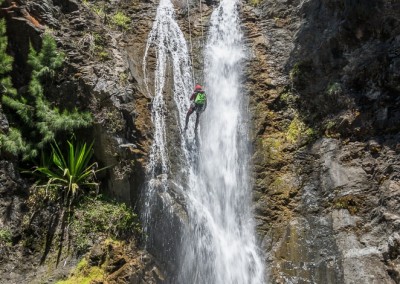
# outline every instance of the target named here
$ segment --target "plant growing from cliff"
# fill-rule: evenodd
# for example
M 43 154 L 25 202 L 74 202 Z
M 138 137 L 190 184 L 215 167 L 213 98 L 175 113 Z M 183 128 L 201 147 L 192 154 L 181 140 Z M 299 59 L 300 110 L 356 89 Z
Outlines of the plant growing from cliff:
M 342 92 L 342 88 L 341 84 L 340 84 L 336 82 L 336 83 L 331 84 L 327 87 L 327 91 L 326 91 L 329 96 L 337 96 L 341 94 Z
M 81 252 L 85 251 L 88 247 L 90 242 L 96 241 L 100 234 L 107 238 L 118 239 L 131 236 L 133 234 L 141 234 L 141 229 L 138 217 L 132 210 L 132 209 L 123 203 L 119 203 L 105 198 L 99 195 L 95 198 L 86 197 L 78 206 L 75 211 L 74 216 L 70 225 L 72 237 L 74 238 L 76 248 Z
M 129 24 L 131 23 L 131 19 L 123 13 L 119 11 L 112 16 L 111 21 L 112 23 L 118 27 L 119 27 L 125 30 L 129 28 Z
M 296 63 L 293 67 L 289 73 L 289 76 L 292 81 L 296 79 L 296 78 L 300 76 L 300 63 Z
M 7 46 L 8 42 L 6 35 L 6 27 L 4 19 L 0 19 L 0 94 L 9 94 L 11 95 L 16 93 L 16 90 L 13 88 L 10 76 L 7 75 L 12 69 L 13 58 L 6 53 Z M 1 3 L 3 1 L 0 1 L 0 5 Z
M 103 169 L 97 169 L 97 162 L 91 162 L 93 154 L 93 143 L 88 146 L 86 143 L 78 143 L 74 144 L 67 140 L 68 146 L 65 156 L 56 143 L 51 145 L 52 151 L 50 156 L 48 159 L 43 153 L 42 158 L 42 164 L 33 171 L 33 173 L 39 175 L 40 181 L 35 187 L 53 190 L 64 197 L 63 199 L 70 205 L 79 191 L 85 188 L 97 188 L 98 184 L 95 180 L 95 174 Z
M 306 143 L 315 138 L 316 134 L 316 133 L 312 128 L 308 128 L 305 123 L 301 120 L 300 119 L 298 115 L 297 114 L 291 122 L 286 133 L 286 138 L 292 143 L 296 143 L 301 142 Z
M 360 198 L 357 197 L 352 195 L 347 195 L 345 196 L 339 197 L 335 199 L 333 203 L 334 203 L 333 206 L 335 209 L 347 209 L 351 215 L 352 215 L 356 214 L 359 210 L 361 205 L 361 201 Z
M 92 11 L 100 17 L 105 17 L 105 15 L 104 8 L 102 7 L 96 6 L 98 5 L 93 5 L 92 10 Z
M 15 155 L 21 154 L 24 160 L 36 157 L 39 150 L 53 141 L 58 133 L 65 132 L 70 132 L 77 128 L 86 127 L 90 125 L 92 121 L 90 113 L 81 113 L 76 110 L 72 111 L 65 110 L 61 111 L 57 108 L 52 106 L 46 98 L 44 94 L 44 84 L 50 84 L 56 73 L 63 63 L 64 55 L 57 51 L 56 42 L 49 34 L 44 35 L 41 51 L 37 52 L 31 46 L 28 58 L 28 62 L 32 68 L 31 80 L 28 87 L 28 92 L 23 92 L 4 95 L 2 98 L 3 104 L 12 111 L 13 125 L 7 134 L 0 134 L 0 145 L 2 149 Z
M 10 230 L 6 229 L 0 229 L 0 247 L 4 246 L 8 246 L 12 245 L 12 234 Z

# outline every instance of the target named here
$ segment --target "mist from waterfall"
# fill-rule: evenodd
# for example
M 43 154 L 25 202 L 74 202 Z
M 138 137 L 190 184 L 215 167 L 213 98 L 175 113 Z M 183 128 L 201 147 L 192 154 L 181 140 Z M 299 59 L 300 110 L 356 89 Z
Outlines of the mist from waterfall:
M 196 147 L 193 128 L 195 115 L 193 113 L 187 134 L 183 132 L 185 113 L 189 107 L 189 98 L 194 83 L 188 50 L 184 37 L 174 18 L 174 11 L 170 0 L 161 0 L 157 12 L 156 18 L 149 36 L 143 61 L 143 71 L 148 93 L 152 98 L 152 120 L 154 127 L 154 138 L 150 153 L 144 202 L 143 216 L 145 234 L 150 233 L 148 226 L 156 196 L 163 198 L 164 210 L 172 214 L 171 180 L 180 189 L 184 199 L 184 204 L 188 215 L 187 226 L 183 228 L 177 275 L 174 283 L 259 284 L 263 283 L 263 264 L 258 252 L 255 236 L 255 227 L 251 210 L 251 183 L 249 179 L 249 148 L 247 104 L 241 88 L 241 68 L 245 59 L 245 54 L 242 34 L 239 26 L 238 7 L 237 0 L 223 0 L 213 13 L 205 51 L 205 74 L 204 83 L 208 98 L 208 107 L 201 117 L 200 147 Z M 166 80 L 168 71 L 173 77 L 173 106 L 177 111 L 176 131 L 180 136 L 180 144 L 175 146 L 180 148 L 181 157 L 179 162 L 184 179 L 179 180 L 171 175 L 170 162 L 167 146 L 167 136 L 166 113 L 172 105 L 166 103 L 167 84 Z M 148 75 L 147 66 L 151 53 L 155 53 L 156 64 L 153 77 Z M 162 218 L 168 219 L 170 215 L 166 214 Z

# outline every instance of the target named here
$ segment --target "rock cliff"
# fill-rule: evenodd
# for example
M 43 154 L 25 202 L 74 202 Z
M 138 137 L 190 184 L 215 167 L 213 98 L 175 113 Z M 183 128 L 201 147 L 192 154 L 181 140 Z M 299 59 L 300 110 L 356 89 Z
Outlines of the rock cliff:
M 255 210 L 260 235 L 267 258 L 270 283 L 399 283 L 398 219 L 399 171 L 397 166 L 399 159 L 399 132 L 398 125 L 399 103 L 399 82 L 396 67 L 399 61 L 399 35 L 400 5 L 392 1 L 264 1 L 243 7 L 243 23 L 248 35 L 250 58 L 246 80 L 251 101 L 254 126 L 254 190 Z
M 400 100 L 400 5 L 395 1 L 373 0 L 252 0 L 241 4 L 241 16 L 248 54 L 243 82 L 249 100 L 252 119 L 254 207 L 260 244 L 265 255 L 265 265 L 270 283 L 400 283 L 400 167 Z M 157 6 L 157 2 L 130 0 L 117 1 L 33 0 L 19 0 L 18 5 L 25 8 L 38 22 L 39 26 L 22 15 L 3 15 L 7 20 L 10 53 L 16 58 L 12 75 L 16 88 L 27 86 L 29 70 L 26 64 L 29 41 L 36 47 L 40 46 L 40 38 L 45 29 L 53 34 L 68 60 L 48 94 L 56 105 L 75 105 L 91 111 L 95 118 L 95 125 L 87 135 L 95 140 L 95 155 L 102 163 L 115 166 L 102 176 L 103 190 L 138 209 L 152 134 L 150 111 L 151 99 L 146 95 L 142 71 L 142 62 L 147 38 Z M 25 204 L 29 184 L 16 173 L 18 162 L 3 155 L 0 167 L 1 225 L 11 229 L 16 253 L 1 261 L 6 264 L 1 272 L 4 283 L 21 282 L 23 275 L 28 275 L 30 283 L 47 278 L 48 283 L 66 274 L 77 261 L 73 262 L 64 270 L 50 273 L 37 270 L 36 258 L 27 258 L 33 265 L 21 265 L 12 275 L 6 270 L 26 256 L 19 242 L 22 217 L 29 209 Z M 110 280 L 125 283 L 145 283 L 168 282 L 163 274 L 173 272 L 174 266 L 164 258 L 170 252 L 162 245 L 165 241 L 160 234 L 151 246 L 158 261 L 142 251 L 136 254 L 112 245 L 106 249 L 96 245 L 88 258 L 93 260 L 115 248 L 116 262 L 126 264 L 124 270 L 111 270 L 115 277 Z M 197 3 L 190 3 L 191 30 L 189 30 L 186 3 L 174 2 L 179 23 L 188 38 L 190 32 L 196 76 L 202 78 L 202 52 L 209 16 L 215 3 L 204 1 L 201 12 Z M 127 28 L 113 22 L 113 16 L 121 10 L 131 19 Z M 163 227 L 162 219 L 156 219 L 153 224 Z M 7 0 L 3 7 L 12 4 Z M 150 65 L 155 63 L 150 56 Z

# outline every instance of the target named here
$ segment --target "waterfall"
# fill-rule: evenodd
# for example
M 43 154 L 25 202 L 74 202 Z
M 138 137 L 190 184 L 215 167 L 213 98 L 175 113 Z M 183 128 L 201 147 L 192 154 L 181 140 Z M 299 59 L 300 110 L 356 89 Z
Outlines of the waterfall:
M 238 5 L 236 0 L 222 0 L 211 16 L 211 23 L 205 53 L 205 82 L 208 99 L 208 107 L 201 119 L 201 140 L 199 166 L 188 191 L 187 206 L 189 217 L 189 225 L 184 237 L 184 244 L 179 283 L 239 283 L 264 283 L 263 262 L 258 252 L 255 236 L 255 226 L 250 208 L 251 204 L 251 186 L 249 178 L 249 148 L 247 104 L 240 86 L 241 71 L 245 58 L 245 53 L 241 30 L 239 26 Z
M 144 56 L 143 61 L 143 73 L 148 95 L 152 97 L 152 120 L 154 128 L 154 139 L 151 148 L 149 161 L 147 171 L 147 185 L 145 190 L 143 216 L 144 232 L 147 236 L 149 220 L 151 216 L 154 202 L 157 195 L 163 198 L 162 202 L 165 208 L 170 208 L 171 201 L 169 194 L 161 194 L 168 192 L 168 183 L 170 171 L 169 166 L 170 162 L 168 157 L 166 131 L 166 113 L 173 111 L 167 109 L 168 105 L 165 96 L 167 87 L 172 88 L 174 105 L 178 113 L 178 123 L 173 127 L 178 127 L 178 133 L 184 128 L 186 110 L 189 108 L 189 100 L 188 96 L 193 86 L 192 70 L 187 45 L 183 34 L 175 20 L 173 5 L 169 0 L 160 0 L 155 19 L 151 30 L 149 34 Z M 154 73 L 154 91 L 150 90 L 149 83 L 150 79 L 148 75 L 147 65 L 150 52 L 155 52 L 156 63 Z M 166 86 L 166 73 L 172 68 L 173 82 L 172 86 Z M 181 146 L 185 150 L 186 148 L 184 139 Z M 188 161 L 184 156 L 183 162 Z M 186 150 L 182 151 L 187 154 Z
M 155 21 L 149 35 L 143 62 L 143 70 L 146 86 L 154 85 L 154 92 L 147 87 L 148 93 L 152 98 L 152 119 L 154 127 L 154 138 L 150 153 L 145 193 L 143 214 L 145 234 L 150 234 L 149 227 L 156 196 L 162 197 L 165 210 L 172 214 L 173 198 L 169 195 L 171 180 L 181 191 L 188 217 L 186 226 L 182 230 L 181 249 L 176 278 L 172 283 L 189 284 L 203 283 L 212 284 L 263 284 L 263 265 L 257 249 L 255 234 L 255 227 L 251 212 L 251 185 L 249 177 L 249 160 L 250 156 L 247 118 L 247 103 L 241 89 L 241 67 L 245 59 L 244 45 L 239 24 L 237 0 L 223 0 L 212 14 L 207 46 L 205 50 L 205 89 L 208 96 L 208 107 L 201 117 L 200 148 L 195 147 L 193 127 L 194 113 L 187 133 L 182 132 L 186 112 L 189 106 L 189 97 L 194 83 L 191 74 L 191 66 L 187 46 L 182 33 L 174 18 L 173 6 L 169 0 L 160 0 Z M 179 159 L 180 177 L 171 176 L 170 162 L 168 150 L 166 113 L 171 105 L 166 103 L 167 83 L 167 73 L 172 74 L 173 106 L 177 113 L 176 133 L 179 133 L 180 144 L 172 146 L 178 147 L 181 154 Z M 150 84 L 147 67 L 150 52 L 155 52 L 156 63 L 154 74 L 154 83 Z M 169 219 L 168 214 L 164 214 L 162 218 Z

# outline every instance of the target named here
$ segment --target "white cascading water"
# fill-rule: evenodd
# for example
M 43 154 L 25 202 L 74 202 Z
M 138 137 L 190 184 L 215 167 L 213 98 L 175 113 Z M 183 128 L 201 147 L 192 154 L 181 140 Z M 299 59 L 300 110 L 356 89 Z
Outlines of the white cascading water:
M 241 70 L 245 59 L 245 53 L 241 30 L 239 26 L 238 5 L 237 0 L 223 0 L 212 14 L 207 46 L 205 52 L 205 81 L 208 98 L 208 106 L 201 118 L 201 140 L 199 165 L 188 192 L 187 203 L 190 223 L 185 236 L 181 270 L 179 283 L 254 284 L 264 283 L 263 263 L 256 244 L 255 227 L 251 210 L 251 184 L 249 178 L 249 159 L 250 155 L 247 120 L 247 103 L 243 95 L 240 85 Z
M 184 181 L 180 182 L 170 176 L 169 161 L 167 148 L 166 125 L 165 115 L 167 106 L 164 96 L 168 62 L 172 63 L 174 101 L 179 115 L 177 125 L 183 130 L 185 114 L 189 106 L 189 96 L 192 91 L 193 81 L 189 56 L 187 46 L 182 33 L 174 19 L 174 11 L 170 0 L 160 0 L 156 18 L 150 33 L 143 62 L 143 69 L 146 83 L 148 79 L 146 66 L 150 50 L 154 48 L 156 55 L 156 67 L 154 75 L 154 93 L 148 92 L 153 97 L 152 118 L 154 126 L 154 140 L 151 150 L 148 171 L 148 184 L 145 191 L 144 228 L 146 234 L 148 221 L 151 217 L 151 209 L 155 194 L 169 191 L 168 180 L 173 180 L 178 187 L 182 188 L 188 215 L 188 225 L 182 235 L 182 247 L 178 275 L 173 283 L 188 284 L 231 284 L 260 284 L 264 282 L 262 261 L 258 253 L 255 236 L 255 227 L 250 208 L 251 204 L 251 189 L 248 164 L 250 155 L 248 146 L 247 105 L 240 87 L 241 65 L 245 58 L 244 46 L 239 23 L 237 0 L 223 0 L 212 14 L 211 23 L 205 55 L 205 87 L 208 97 L 208 107 L 201 117 L 200 149 L 194 147 L 193 121 L 196 114 L 192 115 L 187 136 L 181 131 L 181 171 L 185 176 Z M 164 200 L 165 208 L 169 208 L 172 200 Z M 161 195 L 165 198 L 170 195 Z
M 161 0 L 157 9 L 156 17 L 149 35 L 143 61 L 143 68 L 144 78 L 148 94 L 152 97 L 152 120 L 154 127 L 154 140 L 151 149 L 147 175 L 148 183 L 145 191 L 143 216 L 144 222 L 144 234 L 148 233 L 149 218 L 151 218 L 152 204 L 157 193 L 157 190 L 164 192 L 168 192 L 168 186 L 169 162 L 166 137 L 166 112 L 171 111 L 167 109 L 166 99 L 164 97 L 166 86 L 166 75 L 168 67 L 172 69 L 173 77 L 172 93 L 176 108 L 178 112 L 178 124 L 180 127 L 179 131 L 184 128 L 185 118 L 186 112 L 189 106 L 189 99 L 187 94 L 189 94 L 193 85 L 193 79 L 191 73 L 192 68 L 190 63 L 190 59 L 186 42 L 183 34 L 175 20 L 174 9 L 170 0 Z M 147 74 L 147 64 L 149 53 L 154 49 L 156 60 L 156 64 L 154 72 L 154 92 L 150 91 L 148 84 L 149 78 Z M 166 209 L 171 202 L 168 194 L 159 194 L 159 196 L 164 198 L 163 203 Z M 182 148 L 186 148 L 183 140 Z M 188 160 L 183 157 L 183 161 Z

